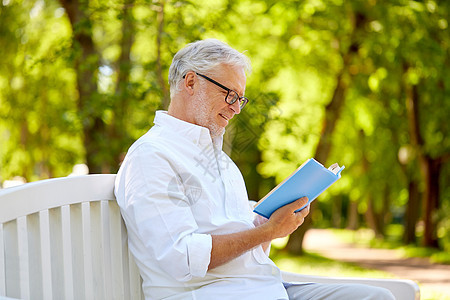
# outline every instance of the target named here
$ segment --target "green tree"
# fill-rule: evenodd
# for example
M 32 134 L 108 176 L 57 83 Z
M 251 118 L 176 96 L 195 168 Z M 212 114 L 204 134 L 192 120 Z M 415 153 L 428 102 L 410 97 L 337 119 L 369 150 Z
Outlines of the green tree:
M 22 1 L 3 1 L 0 8 L 0 176 L 5 180 L 17 174 L 30 180 L 67 175 L 75 163 L 87 162 L 92 172 L 116 172 L 124 153 L 133 141 L 148 130 L 157 109 L 166 109 L 169 102 L 167 75 L 173 55 L 187 43 L 203 38 L 217 38 L 246 53 L 252 59 L 253 71 L 248 78 L 246 95 L 251 101 L 243 112 L 229 124 L 223 146 L 243 171 L 250 199 L 259 199 L 307 159 L 313 156 L 326 165 L 336 161 L 346 166 L 343 178 L 316 201 L 310 218 L 315 224 L 356 227 L 367 225 L 379 236 L 384 236 L 386 225 L 392 222 L 405 223 L 405 242 L 416 242 L 418 224 L 424 224 L 423 243 L 428 246 L 449 245 L 450 227 L 445 217 L 450 207 L 448 123 L 449 65 L 448 4 L 444 1 L 427 0 L 422 2 L 401 0 L 387 2 L 326 0 L 288 1 L 248 0 L 197 1 L 143 0 L 97 1 L 38 0 L 34 2 Z M 300 253 L 307 224 L 291 236 L 288 247 L 292 252 Z
M 10 2 L 4 1 L 0 13 L 1 32 L 0 37 L 0 142 L 0 175 L 4 180 L 14 176 L 22 176 L 28 181 L 68 174 L 75 163 L 79 163 L 83 154 L 82 141 L 79 132 L 80 125 L 77 120 L 75 100 L 76 90 L 72 80 L 74 74 L 63 58 L 69 42 L 67 38 L 68 27 L 58 6 L 53 3 L 18 1 Z

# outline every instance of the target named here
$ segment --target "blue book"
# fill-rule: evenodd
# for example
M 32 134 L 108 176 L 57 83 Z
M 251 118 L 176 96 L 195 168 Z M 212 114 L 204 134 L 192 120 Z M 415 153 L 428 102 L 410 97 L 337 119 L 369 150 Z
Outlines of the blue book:
M 327 169 L 313 158 L 308 160 L 283 181 L 268 193 L 265 197 L 260 200 L 253 211 L 269 219 L 271 215 L 277 209 L 302 197 L 308 197 L 309 200 L 307 204 L 298 210 L 298 211 L 302 209 L 319 196 L 324 191 L 341 177 L 341 171 L 346 167 L 334 164 Z

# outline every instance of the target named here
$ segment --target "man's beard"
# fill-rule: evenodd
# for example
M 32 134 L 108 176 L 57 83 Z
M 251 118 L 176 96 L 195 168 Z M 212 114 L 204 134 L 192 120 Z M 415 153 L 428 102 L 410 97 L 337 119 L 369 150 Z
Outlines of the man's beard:
M 223 135 L 225 131 L 225 127 L 219 126 L 213 118 L 210 111 L 208 111 L 208 105 L 205 104 L 209 101 L 204 90 L 201 90 L 198 95 L 197 100 L 197 106 L 198 108 L 196 113 L 197 121 L 198 125 L 208 128 L 210 132 L 212 138 L 218 137 Z

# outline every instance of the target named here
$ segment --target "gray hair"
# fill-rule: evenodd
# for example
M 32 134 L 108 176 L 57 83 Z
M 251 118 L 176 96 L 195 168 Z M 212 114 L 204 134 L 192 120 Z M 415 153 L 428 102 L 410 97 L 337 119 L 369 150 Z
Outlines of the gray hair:
M 190 71 L 207 74 L 220 64 L 243 67 L 245 71 L 250 72 L 251 70 L 250 61 L 247 56 L 232 48 L 228 45 L 216 39 L 205 39 L 188 44 L 187 46 L 176 53 L 169 69 L 169 81 L 171 96 L 179 90 L 179 84 L 182 80 L 184 75 Z

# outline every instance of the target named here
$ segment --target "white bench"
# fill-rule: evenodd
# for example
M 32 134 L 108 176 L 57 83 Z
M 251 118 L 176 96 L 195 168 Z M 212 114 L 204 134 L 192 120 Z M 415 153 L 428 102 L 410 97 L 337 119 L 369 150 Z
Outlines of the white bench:
M 115 175 L 88 175 L 82 176 L 51 179 L 0 190 L 0 299 L 14 298 L 28 299 L 143 299 L 140 274 L 127 248 L 127 233 L 113 193 Z M 286 281 L 344 282 L 362 283 L 385 287 L 391 290 L 397 299 L 419 299 L 419 290 L 417 284 L 409 280 L 318 277 L 282 272 Z

